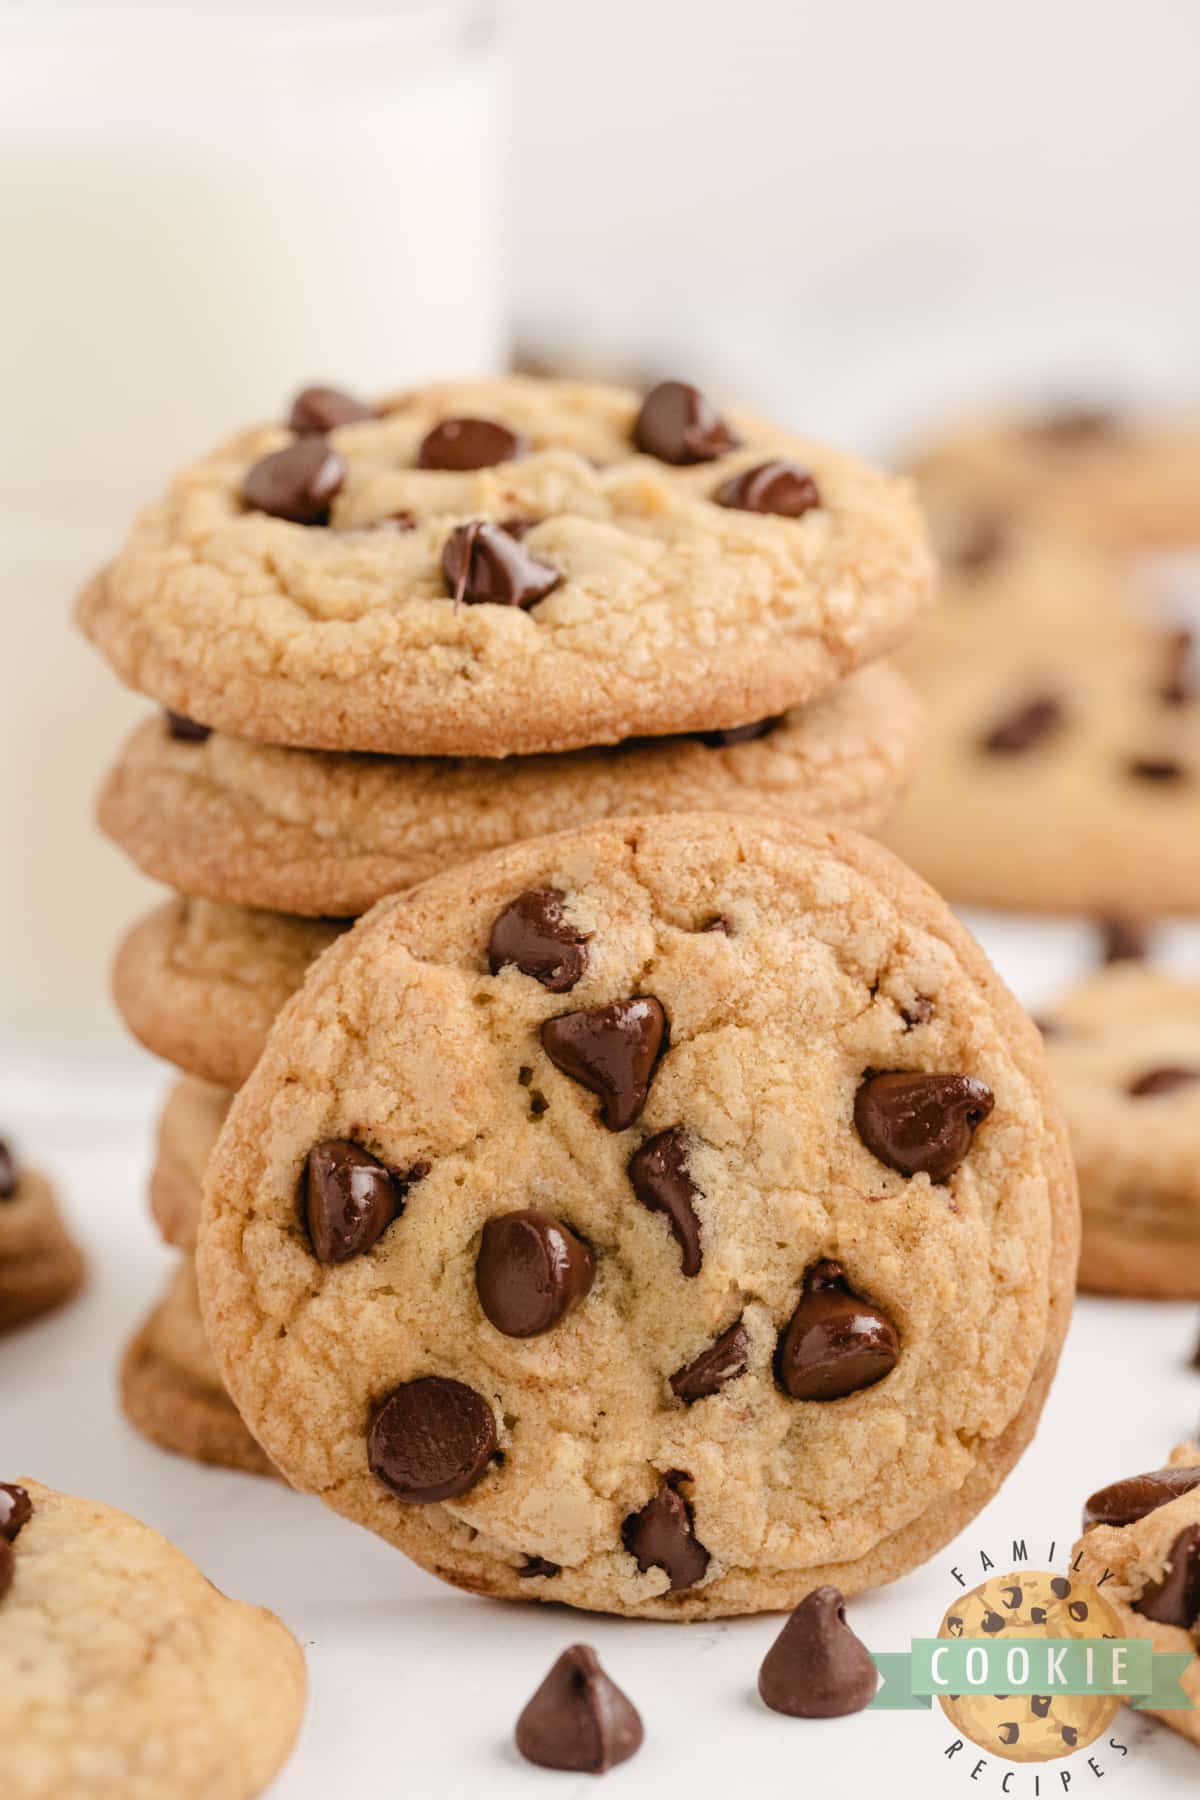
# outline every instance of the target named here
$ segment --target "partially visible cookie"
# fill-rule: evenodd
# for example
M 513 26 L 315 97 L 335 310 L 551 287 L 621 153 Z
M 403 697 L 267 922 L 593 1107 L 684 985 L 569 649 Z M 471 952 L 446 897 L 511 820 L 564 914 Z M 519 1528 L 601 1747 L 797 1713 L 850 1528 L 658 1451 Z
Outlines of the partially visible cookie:
M 1200 984 L 1136 962 L 1120 962 L 1098 972 L 1056 1004 L 1046 1018 L 1048 1061 L 1066 1119 L 1079 1179 L 1082 1213 L 1081 1287 L 1091 1291 L 1157 1298 L 1200 1298 Z
M 303 1652 L 289 1630 L 269 1611 L 226 1598 L 176 1546 L 136 1519 L 97 1502 L 73 1498 L 25 1477 L 3 1488 L 8 1522 L 0 1530 L 9 1578 L 0 1597 L 0 1784 L 15 1800 L 249 1800 L 264 1790 L 290 1755 L 303 1715 L 306 1684 Z
M 346 928 L 339 922 L 296 918 L 180 897 L 158 907 L 135 924 L 119 948 L 112 974 L 113 997 L 128 1028 L 147 1048 L 198 1079 L 228 1088 L 238 1087 L 253 1067 L 276 1014 L 302 981 L 311 961 Z
M 176 478 L 165 498 L 141 512 L 115 561 L 81 596 L 79 622 L 126 682 L 195 721 L 260 741 L 326 749 L 497 757 L 616 743 L 631 737 L 741 726 L 815 699 L 900 640 L 931 597 L 934 564 L 909 484 L 758 419 L 720 415 L 695 389 L 672 382 L 643 397 L 627 389 L 515 376 L 497 380 L 447 383 L 395 396 L 320 435 L 300 421 L 248 430 Z
M 871 831 L 881 823 L 914 771 L 921 736 L 922 708 L 901 675 L 880 665 L 855 674 L 826 699 L 745 733 L 711 733 L 496 763 L 483 759 L 377 757 L 281 749 L 213 733 L 205 740 L 178 736 L 168 719 L 148 719 L 131 736 L 99 799 L 99 822 L 147 874 L 194 896 L 315 916 L 356 916 L 382 897 L 485 851 L 595 819 L 645 812 L 720 809 L 746 813 L 803 816 Z
M 698 813 L 607 824 L 510 847 L 382 903 L 314 967 L 233 1106 L 209 1165 L 197 1263 L 206 1328 L 229 1391 L 287 1478 L 465 1588 L 651 1617 L 695 1618 L 789 1606 L 826 1581 L 848 1592 L 896 1577 L 953 1535 L 995 1489 L 1031 1435 L 1057 1359 L 1073 1290 L 1077 1223 L 1073 1173 L 1036 1032 L 940 899 L 869 840 L 812 826 Z
M 85 1268 L 83 1258 L 61 1217 L 51 1184 L 41 1172 L 21 1166 L 8 1144 L 0 1142 L 0 1331 L 10 1329 L 59 1306 L 74 1296 L 83 1283 Z
M 183 1259 L 165 1294 L 126 1349 L 120 1371 L 121 1404 L 128 1419 L 145 1436 L 163 1448 L 195 1461 L 256 1474 L 277 1475 L 277 1471 L 248 1431 L 223 1384 L 205 1337 L 196 1294 L 194 1263 L 189 1255 Z
M 166 1243 L 188 1251 L 194 1250 L 200 1211 L 203 1179 L 209 1157 L 233 1097 L 229 1090 L 186 1076 L 172 1087 L 159 1119 L 155 1160 L 150 1181 L 150 1209 Z
M 1117 1616 L 1123 1636 L 1150 1640 L 1154 1653 L 1184 1653 L 1192 1657 L 1179 1681 L 1191 1704 L 1182 1710 L 1140 1709 L 1200 1745 L 1200 1659 L 1196 1656 L 1200 1630 L 1200 1445 L 1186 1442 L 1174 1448 L 1164 1469 L 1122 1478 L 1088 1498 L 1084 1513 L 1084 1532 L 1074 1547 L 1072 1570 L 1098 1589 Z

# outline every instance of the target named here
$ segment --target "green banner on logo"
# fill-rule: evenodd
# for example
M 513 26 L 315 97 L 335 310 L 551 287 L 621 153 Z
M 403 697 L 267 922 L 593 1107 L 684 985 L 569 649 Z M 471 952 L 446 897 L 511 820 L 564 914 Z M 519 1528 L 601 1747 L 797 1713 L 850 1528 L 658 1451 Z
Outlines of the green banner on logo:
M 881 1710 L 928 1708 L 934 1695 L 997 1694 L 1116 1695 L 1135 1708 L 1190 1709 L 1194 1705 L 1178 1682 L 1192 1658 L 1186 1653 L 1156 1653 L 1145 1639 L 965 1638 L 914 1639 L 910 1653 L 884 1653 L 873 1655 L 882 1683 L 870 1705 Z

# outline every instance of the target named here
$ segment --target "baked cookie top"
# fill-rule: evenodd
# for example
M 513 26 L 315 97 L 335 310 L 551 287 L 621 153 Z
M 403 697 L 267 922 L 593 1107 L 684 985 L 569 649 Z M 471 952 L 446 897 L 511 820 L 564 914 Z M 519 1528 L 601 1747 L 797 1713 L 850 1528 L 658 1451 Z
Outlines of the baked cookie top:
M 647 740 L 615 748 L 497 762 L 473 758 L 401 758 L 268 747 L 221 734 L 181 738 L 168 719 L 150 718 L 134 731 L 100 795 L 99 822 L 146 873 L 187 893 L 223 902 L 317 916 L 356 916 L 382 897 L 485 851 L 596 819 L 644 812 L 717 809 L 807 817 L 868 830 L 880 824 L 916 767 L 924 711 L 904 679 L 881 664 L 855 674 L 822 701 L 738 732 Z
M 177 477 L 164 499 L 141 513 L 116 561 L 81 596 L 80 623 L 125 680 L 192 719 L 256 740 L 325 749 L 486 756 L 561 750 L 649 735 L 744 725 L 814 698 L 901 638 L 930 595 L 934 565 L 908 484 L 759 420 L 718 413 L 685 383 L 665 383 L 644 397 L 626 389 L 515 376 L 493 381 L 447 383 L 395 396 L 379 405 L 300 406 L 293 423 L 249 430 Z
M 939 898 L 870 841 L 805 825 L 701 814 L 612 823 L 512 847 L 382 903 L 315 964 L 233 1107 L 209 1166 L 197 1264 L 206 1328 L 237 1406 L 287 1478 L 464 1586 L 652 1616 L 703 1616 L 791 1604 L 833 1572 L 844 1589 L 888 1578 L 928 1554 L 980 1506 L 1027 1439 L 1055 1362 L 1073 1287 L 1076 1221 L 1073 1179 L 1035 1031 Z
M 272 1613 L 225 1598 L 178 1549 L 150 1528 L 121 1512 L 23 1479 L 0 1487 L 0 1739 L 7 1791 L 26 1800 L 54 1800 L 82 1794 L 100 1800 L 240 1800 L 259 1794 L 286 1760 L 301 1721 L 305 1697 L 304 1658 L 294 1638 Z

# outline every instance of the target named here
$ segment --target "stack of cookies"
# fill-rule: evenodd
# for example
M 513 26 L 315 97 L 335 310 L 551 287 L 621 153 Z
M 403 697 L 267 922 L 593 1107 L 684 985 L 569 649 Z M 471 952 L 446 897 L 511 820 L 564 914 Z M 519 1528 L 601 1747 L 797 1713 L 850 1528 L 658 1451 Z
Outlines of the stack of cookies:
M 914 769 L 923 715 L 905 679 L 876 660 L 902 640 L 930 597 L 933 569 L 920 518 L 907 485 L 755 419 L 721 416 L 696 388 L 668 381 L 644 396 L 606 387 L 516 377 L 426 388 L 372 406 L 329 387 L 302 391 L 284 423 L 247 431 L 186 472 L 137 520 L 122 551 L 81 596 L 80 623 L 123 679 L 161 704 L 125 744 L 99 798 L 102 828 L 174 896 L 131 929 L 115 960 L 115 998 L 134 1035 L 184 1073 L 162 1117 L 151 1197 L 156 1220 L 184 1258 L 176 1280 L 127 1350 L 123 1386 L 126 1411 L 155 1440 L 203 1459 L 258 1469 L 270 1466 L 233 1411 L 204 1339 L 192 1270 L 204 1166 L 232 1094 L 253 1070 L 274 1019 L 315 959 L 381 898 L 485 852 L 590 820 L 715 809 L 873 829 L 882 823 Z M 557 959 L 566 930 L 560 894 L 539 893 L 514 929 Z

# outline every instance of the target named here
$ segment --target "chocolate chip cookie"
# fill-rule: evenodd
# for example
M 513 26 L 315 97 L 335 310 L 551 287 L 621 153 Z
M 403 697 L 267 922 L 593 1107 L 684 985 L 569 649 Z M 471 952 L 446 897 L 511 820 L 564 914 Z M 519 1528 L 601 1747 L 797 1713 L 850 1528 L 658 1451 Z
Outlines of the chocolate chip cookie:
M 270 747 L 223 735 L 183 736 L 170 718 L 150 718 L 130 738 L 100 797 L 99 822 L 146 873 L 185 892 L 222 902 L 316 916 L 356 916 L 382 897 L 487 850 L 598 818 L 705 809 L 809 817 L 871 831 L 881 823 L 914 771 L 922 728 L 921 706 L 901 676 L 881 665 L 863 670 L 817 704 L 734 731 L 713 731 L 601 750 L 507 760 L 355 756 Z
M 1126 960 L 1099 971 L 1057 1003 L 1046 1019 L 1048 1061 L 1068 1126 L 1079 1179 L 1082 1213 L 1081 1287 L 1092 1291 L 1156 1298 L 1200 1298 L 1200 984 Z
M 23 1165 L 14 1148 L 0 1140 L 0 1331 L 11 1329 L 56 1308 L 74 1296 L 82 1285 L 85 1269 L 83 1258 L 60 1214 L 52 1186 L 43 1173 Z
M 943 902 L 876 845 L 851 833 L 708 813 L 612 823 L 511 847 L 384 902 L 315 966 L 235 1102 L 209 1165 L 197 1262 L 207 1335 L 237 1406 L 288 1479 L 468 1589 L 662 1618 L 693 1618 L 789 1606 L 826 1581 L 850 1591 L 898 1576 L 949 1538 L 985 1502 L 1030 1437 L 1058 1356 L 1075 1278 L 1075 1185 L 1037 1034 Z
M 124 680 L 195 722 L 268 743 L 409 755 L 496 756 L 565 750 L 654 735 L 744 726 L 814 699 L 902 638 L 931 595 L 933 567 L 919 511 L 906 483 L 757 419 L 722 415 L 687 383 L 667 382 L 643 396 L 624 389 L 518 377 L 446 384 L 399 395 L 315 430 L 303 417 L 245 432 L 176 478 L 165 498 L 140 514 L 120 554 L 81 596 L 79 622 Z
M 0 1485 L 0 1770 L 7 1795 L 31 1800 L 248 1800 L 262 1792 L 287 1760 L 303 1717 L 306 1682 L 303 1651 L 286 1627 L 269 1611 L 226 1598 L 177 1547 L 136 1519 L 96 1502 L 74 1498 L 24 1477 Z
M 184 1250 L 195 1250 L 204 1175 L 210 1155 L 232 1100 L 231 1091 L 187 1076 L 172 1086 L 158 1123 L 156 1153 L 150 1181 L 150 1209 L 165 1242 Z
M 1120 1478 L 1089 1497 L 1084 1510 L 1083 1534 L 1074 1547 L 1072 1570 L 1098 1588 L 1118 1619 L 1121 1636 L 1149 1639 L 1155 1652 L 1189 1654 L 1192 1658 L 1179 1680 L 1191 1703 L 1187 1709 L 1143 1710 L 1200 1745 L 1200 1660 L 1196 1659 L 1200 1632 L 1200 1444 L 1185 1443 L 1174 1448 L 1164 1469 Z

